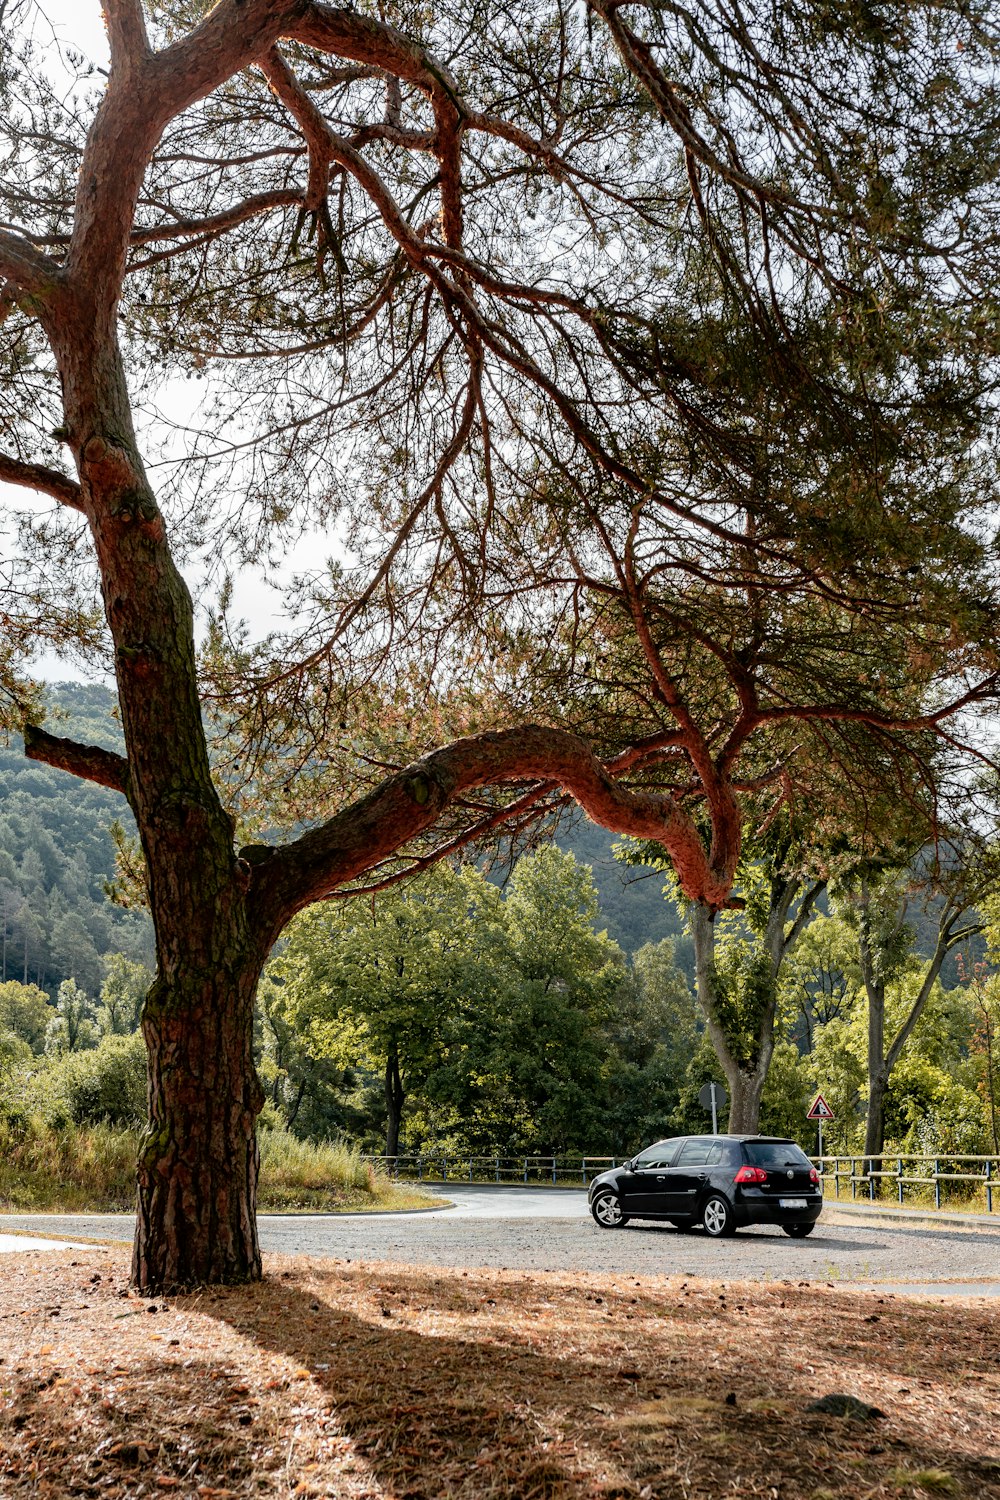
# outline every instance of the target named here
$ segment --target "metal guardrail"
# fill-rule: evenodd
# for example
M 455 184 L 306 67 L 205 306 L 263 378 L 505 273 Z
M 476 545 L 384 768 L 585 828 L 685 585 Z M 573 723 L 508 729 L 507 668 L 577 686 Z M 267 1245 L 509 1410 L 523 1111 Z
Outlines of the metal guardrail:
M 885 1200 L 885 1188 L 891 1184 L 901 1205 L 908 1189 L 933 1188 L 935 1207 L 941 1208 L 943 1191 L 959 1189 L 965 1199 L 983 1190 L 987 1213 L 994 1213 L 994 1194 L 1000 1192 L 1000 1157 L 947 1155 L 923 1156 L 894 1154 L 871 1157 L 862 1155 L 813 1157 L 825 1180 L 833 1183 L 835 1199 L 840 1201 L 842 1185 L 855 1202 L 860 1194 L 872 1202 Z M 433 1152 L 390 1157 L 369 1155 L 364 1158 L 396 1178 L 445 1183 L 451 1181 L 587 1186 L 594 1177 L 627 1158 L 595 1156 L 470 1156 Z
M 423 1153 L 415 1155 L 381 1156 L 365 1156 L 365 1160 L 383 1168 L 392 1177 L 428 1181 L 503 1182 L 587 1185 L 596 1176 L 627 1158 L 589 1156 L 460 1156 L 441 1153 Z
M 826 1156 L 813 1158 L 825 1179 L 833 1179 L 835 1199 L 840 1200 L 842 1181 L 850 1188 L 851 1199 L 856 1202 L 860 1189 L 870 1202 L 885 1200 L 885 1186 L 894 1184 L 897 1201 L 903 1205 L 906 1188 L 929 1187 L 933 1189 L 935 1208 L 942 1206 L 942 1186 L 972 1190 L 975 1196 L 983 1189 L 987 1213 L 994 1213 L 993 1196 L 1000 1187 L 1000 1157 L 961 1155 L 884 1155 L 868 1157 L 862 1154 L 851 1156 Z M 968 1201 L 968 1192 L 961 1194 Z

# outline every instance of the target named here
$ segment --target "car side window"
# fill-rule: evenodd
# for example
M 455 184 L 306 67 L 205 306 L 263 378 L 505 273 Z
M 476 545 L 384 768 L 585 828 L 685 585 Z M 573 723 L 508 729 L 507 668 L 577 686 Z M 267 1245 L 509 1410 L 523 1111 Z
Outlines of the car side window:
M 717 1142 L 710 1145 L 705 1161 L 705 1165 L 711 1166 L 719 1164 L 723 1158 L 723 1146 L 721 1142 Z
M 656 1145 L 639 1154 L 634 1161 L 634 1169 L 641 1171 L 646 1171 L 669 1166 L 673 1159 L 676 1148 L 676 1142 L 670 1141 Z
M 690 1140 L 683 1145 L 677 1159 L 677 1166 L 703 1165 L 707 1164 L 711 1143 L 703 1140 Z

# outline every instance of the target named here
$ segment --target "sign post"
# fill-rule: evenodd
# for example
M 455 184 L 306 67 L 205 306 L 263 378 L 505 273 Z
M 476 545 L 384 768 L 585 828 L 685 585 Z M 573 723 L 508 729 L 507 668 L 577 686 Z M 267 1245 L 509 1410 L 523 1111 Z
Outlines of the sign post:
M 712 1116 L 712 1134 L 718 1134 L 718 1112 L 728 1103 L 728 1096 L 725 1089 L 713 1081 L 703 1085 L 698 1095 L 699 1102 L 704 1109 L 710 1109 Z
M 835 1118 L 833 1112 L 822 1093 L 818 1092 L 815 1096 L 807 1112 L 807 1119 L 816 1120 L 818 1125 L 818 1154 L 821 1160 L 823 1156 L 823 1127 L 824 1121 L 831 1121 Z

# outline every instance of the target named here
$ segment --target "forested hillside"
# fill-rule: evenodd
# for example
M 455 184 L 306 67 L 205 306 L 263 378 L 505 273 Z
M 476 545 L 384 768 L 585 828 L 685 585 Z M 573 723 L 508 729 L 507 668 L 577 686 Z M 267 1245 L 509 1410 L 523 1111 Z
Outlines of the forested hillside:
M 667 937 L 673 939 L 677 964 L 693 983 L 694 973 L 693 945 L 686 931 L 683 917 L 676 904 L 664 895 L 665 877 L 661 871 L 642 866 L 627 866 L 614 857 L 614 849 L 619 840 L 584 817 L 560 829 L 556 842 L 559 847 L 573 854 L 579 862 L 591 867 L 599 904 L 600 920 L 610 937 L 627 953 L 633 954 L 648 942 L 656 943 Z
M 129 811 L 124 799 L 111 791 L 58 770 L 25 759 L 20 739 L 12 737 L 8 746 L 0 749 L 0 976 L 36 984 L 53 995 L 62 981 L 72 977 L 91 995 L 96 995 L 103 976 L 102 955 L 117 951 L 147 963 L 152 957 L 152 927 L 145 913 L 126 911 L 110 902 L 104 888 L 114 873 L 115 851 L 110 829 L 115 819 L 130 827 Z M 111 691 L 99 686 L 64 683 L 52 688 L 52 718 L 55 731 L 111 748 L 121 747 L 121 731 L 112 714 L 115 700 Z
M 144 913 L 124 911 L 107 899 L 104 886 L 114 873 L 114 844 L 109 830 L 116 819 L 131 831 L 131 819 L 125 800 L 109 790 L 25 758 L 20 739 L 14 737 L 0 751 L 0 976 L 37 984 L 54 994 L 62 980 L 71 977 L 94 995 L 100 982 L 100 954 L 116 950 L 148 964 L 152 957 L 152 928 Z M 658 870 L 624 865 L 613 856 L 617 837 L 580 817 L 561 826 L 555 843 L 592 869 L 599 909 L 599 924 L 626 953 L 671 937 L 678 967 L 693 981 L 693 950 L 680 910 L 663 892 L 664 877 Z M 61 683 L 51 687 L 51 728 L 84 741 L 120 750 L 123 743 L 112 691 L 100 685 Z M 915 952 L 926 956 L 934 949 L 934 906 L 927 912 L 915 906 L 909 917 L 916 931 Z M 945 986 L 955 983 L 954 958 L 945 969 Z

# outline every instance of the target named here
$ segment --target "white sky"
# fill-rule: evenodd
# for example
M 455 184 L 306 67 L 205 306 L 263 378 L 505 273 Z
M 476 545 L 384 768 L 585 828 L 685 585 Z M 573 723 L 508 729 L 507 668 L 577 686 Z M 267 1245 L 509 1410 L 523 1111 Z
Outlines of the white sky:
M 97 65 L 106 66 L 109 59 L 108 47 L 99 0 L 34 0 L 38 18 L 36 36 L 39 42 L 50 40 L 70 45 L 83 52 Z M 46 37 L 46 28 L 52 36 Z
M 67 45 L 82 53 L 98 67 L 106 67 L 110 59 L 99 0 L 33 0 L 34 12 L 31 22 L 37 44 L 51 50 L 54 72 L 58 75 L 60 50 Z M 268 587 L 263 569 L 244 569 L 237 578 L 234 590 L 233 613 L 249 620 L 255 633 L 263 634 L 278 622 L 277 595 Z M 281 575 L 286 577 L 296 566 L 315 568 L 332 547 L 321 538 L 311 536 L 296 547 L 282 568 Z M 35 674 L 54 681 L 81 676 L 69 664 L 46 652 L 31 667 Z M 20 509 L 33 504 L 27 492 L 0 485 L 0 500 Z M 188 583 L 197 599 L 199 592 L 199 579 L 188 573 Z M 3 542 L 3 531 L 0 525 L 0 546 Z

